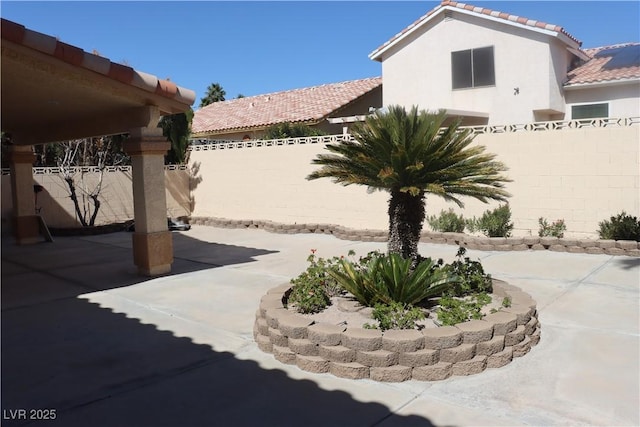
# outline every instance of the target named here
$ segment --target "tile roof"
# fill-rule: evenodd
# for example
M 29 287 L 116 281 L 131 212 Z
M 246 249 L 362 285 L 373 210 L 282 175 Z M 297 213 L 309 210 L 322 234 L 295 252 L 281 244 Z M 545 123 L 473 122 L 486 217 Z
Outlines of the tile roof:
M 79 48 L 62 42 L 51 36 L 28 29 L 21 25 L 3 18 L 0 21 L 1 39 L 30 48 L 75 66 L 83 68 L 98 73 L 125 84 L 130 85 L 149 92 L 172 99 L 189 106 L 195 101 L 195 91 L 178 86 L 169 80 L 162 80 L 153 75 L 145 73 L 124 65 L 112 62 L 106 58 L 86 52 Z
M 633 79 L 640 79 L 640 43 L 627 43 L 588 49 L 583 50 L 591 59 L 568 73 L 565 86 L 590 83 L 609 82 L 620 80 Z
M 318 122 L 360 97 L 382 85 L 382 77 L 375 77 L 291 90 L 213 103 L 196 111 L 192 123 L 192 132 L 195 136 L 206 133 L 220 133 L 244 129 L 264 127 L 283 122 Z
M 454 1 L 444 0 L 440 4 L 431 10 L 376 49 L 368 56 L 372 59 L 376 59 L 382 50 L 395 43 L 404 35 L 415 28 L 420 26 L 432 16 L 444 9 L 459 9 L 481 15 L 484 15 L 506 21 L 508 23 L 516 23 L 536 28 L 548 30 L 563 34 L 579 46 L 583 43 L 566 31 L 563 27 L 510 14 L 486 8 L 478 7 L 472 5 Z

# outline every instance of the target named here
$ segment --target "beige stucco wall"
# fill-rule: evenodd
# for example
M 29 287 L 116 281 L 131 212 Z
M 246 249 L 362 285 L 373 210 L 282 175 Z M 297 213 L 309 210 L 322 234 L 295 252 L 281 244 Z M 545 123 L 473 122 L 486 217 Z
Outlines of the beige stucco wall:
M 596 237 L 598 222 L 623 210 L 634 215 L 640 215 L 640 125 L 628 127 L 614 127 L 521 132 L 478 135 L 474 143 L 484 145 L 510 168 L 508 175 L 514 181 L 507 186 L 513 196 L 510 200 L 515 226 L 515 235 L 537 235 L 539 216 L 552 220 L 564 218 L 568 228 L 567 237 Z M 191 162 L 200 166 L 200 182 L 193 191 L 195 202 L 193 216 L 262 220 L 290 223 L 328 223 L 354 228 L 387 229 L 387 194 L 382 192 L 368 194 L 365 188 L 339 186 L 326 179 L 308 181 L 304 178 L 314 169 L 311 160 L 325 149 L 322 144 L 294 145 L 191 151 Z M 496 207 L 498 203 L 486 204 L 467 198 L 465 210 L 455 209 L 468 217 L 481 215 L 486 209 Z M 432 196 L 427 198 L 427 214 L 435 214 L 454 205 Z
M 564 110 L 564 101 L 560 83 L 565 77 L 556 75 L 559 70 L 566 70 L 567 50 L 549 35 L 455 12 L 452 20 L 445 19 L 440 15 L 384 55 L 382 65 L 383 83 L 383 101 L 385 105 L 398 104 L 406 106 L 417 105 L 422 109 L 436 110 L 441 108 L 489 113 L 488 124 L 528 123 L 536 120 L 534 110 Z M 495 86 L 453 90 L 451 79 L 451 52 L 494 46 Z M 519 94 L 514 95 L 514 88 L 519 88 Z
M 42 173 L 44 174 L 34 174 L 34 182 L 43 186 L 44 190 L 38 194 L 37 207 L 41 208 L 40 212 L 49 227 L 76 227 L 81 225 L 76 219 L 74 207 L 68 193 L 66 184 L 59 174 Z M 102 191 L 100 199 L 101 205 L 96 221 L 96 225 L 125 221 L 133 218 L 133 203 L 131 169 L 123 171 L 105 172 Z M 185 170 L 165 170 L 165 177 L 167 204 L 167 216 L 173 217 L 186 216 L 190 211 L 189 172 Z M 1 202 L 2 222 L 3 230 L 9 226 L 12 209 L 10 175 L 2 175 L 2 195 Z M 97 174 L 89 173 L 86 177 L 86 181 L 91 187 L 96 182 Z
M 607 102 L 609 105 L 609 117 L 640 117 L 640 82 L 630 82 L 622 84 L 616 84 L 604 86 L 585 86 L 578 89 L 566 90 L 566 101 L 567 105 L 566 114 L 566 119 L 572 119 L 571 114 L 571 106 L 575 105 Z

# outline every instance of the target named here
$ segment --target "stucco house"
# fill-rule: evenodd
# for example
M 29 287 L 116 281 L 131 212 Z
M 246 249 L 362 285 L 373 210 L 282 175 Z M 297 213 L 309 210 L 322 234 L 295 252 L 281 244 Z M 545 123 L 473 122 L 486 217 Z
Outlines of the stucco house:
M 382 78 L 375 77 L 265 94 L 213 103 L 196 111 L 192 123 L 192 139 L 225 140 L 229 141 L 240 140 L 259 139 L 270 126 L 285 122 L 305 124 L 329 133 L 342 133 L 346 127 L 360 116 L 368 114 L 371 110 L 382 106 Z
M 368 57 L 382 63 L 383 105 L 398 104 L 406 106 L 417 105 L 424 110 L 446 109 L 451 117 L 461 117 L 466 125 L 501 125 L 554 120 L 567 120 L 603 117 L 640 117 L 640 43 L 631 43 L 587 49 L 583 49 L 580 41 L 563 27 L 467 4 L 445 0 L 437 6 L 372 52 Z

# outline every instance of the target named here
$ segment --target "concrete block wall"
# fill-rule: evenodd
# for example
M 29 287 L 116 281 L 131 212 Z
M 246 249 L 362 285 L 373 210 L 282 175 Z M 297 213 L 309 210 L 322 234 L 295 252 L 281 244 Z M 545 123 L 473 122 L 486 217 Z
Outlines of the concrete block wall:
M 494 279 L 494 293 L 498 298 L 510 297 L 513 305 L 483 318 L 451 326 L 419 330 L 373 330 L 314 322 L 285 308 L 291 284 L 287 284 L 271 289 L 261 300 L 256 315 L 253 332 L 257 345 L 262 351 L 270 353 L 282 363 L 295 365 L 304 370 L 316 373 L 330 373 L 336 376 L 351 379 L 369 379 L 386 382 L 399 382 L 408 380 L 431 381 L 443 380 L 450 377 L 477 374 L 488 368 L 499 368 L 509 363 L 515 357 L 523 356 L 540 341 L 541 326 L 537 318 L 536 302 L 519 288 Z
M 524 237 L 496 238 L 481 237 L 460 233 L 442 233 L 424 231 L 420 241 L 426 243 L 446 244 L 462 246 L 469 249 L 479 250 L 496 251 L 548 250 L 562 252 L 596 254 L 621 255 L 640 257 L 640 242 L 623 240 L 599 240 L 528 236 Z M 340 239 L 356 241 L 388 242 L 388 232 L 383 230 L 375 230 L 367 229 L 363 230 L 353 229 L 334 224 L 289 224 L 258 220 L 240 220 L 219 218 L 191 217 L 190 224 L 229 228 L 261 229 L 271 232 L 285 234 L 307 233 L 330 234 Z
M 41 208 L 40 213 L 49 227 L 58 228 L 66 228 L 81 227 L 80 223 L 76 218 L 75 210 L 67 189 L 66 184 L 60 175 L 52 172 L 52 168 L 36 168 L 34 175 L 34 184 L 42 185 L 45 189 L 38 194 L 37 207 Z M 101 206 L 96 221 L 96 225 L 124 222 L 134 218 L 132 181 L 130 168 L 121 168 L 120 170 L 105 172 L 100 196 Z M 174 217 L 188 216 L 192 210 L 189 175 L 189 170 L 179 169 L 165 170 L 165 177 L 167 208 L 167 216 Z M 3 231 L 9 226 L 13 208 L 12 204 L 10 175 L 4 174 L 1 182 L 2 188 L 1 208 Z M 89 188 L 93 188 L 98 176 L 98 173 L 86 173 L 85 178 Z
M 524 125 L 483 127 L 473 130 L 478 132 L 473 144 L 483 145 L 510 169 L 506 174 L 514 181 L 506 186 L 512 196 L 509 200 L 516 237 L 538 236 L 538 218 L 543 217 L 550 221 L 564 219 L 567 226 L 566 237 L 580 239 L 597 238 L 598 222 L 625 210 L 628 214 L 640 216 L 640 127 L 637 119 L 606 119 L 587 124 L 575 122 L 547 122 Z M 319 154 L 325 152 L 324 145 L 336 142 L 309 138 L 301 140 L 246 142 L 195 147 L 190 156 L 191 162 L 199 166 L 201 182 L 193 191 L 195 203 L 192 215 L 197 217 L 268 220 L 280 223 L 333 224 L 355 229 L 386 229 L 388 193 L 382 192 L 367 193 L 367 189 L 359 186 L 342 187 L 327 179 L 307 181 L 306 176 L 317 168 L 310 162 Z M 435 196 L 426 196 L 427 215 L 435 215 L 450 208 L 468 218 L 481 216 L 484 211 L 498 206 L 498 202 L 487 204 L 468 198 L 461 199 L 465 204 L 464 210 Z

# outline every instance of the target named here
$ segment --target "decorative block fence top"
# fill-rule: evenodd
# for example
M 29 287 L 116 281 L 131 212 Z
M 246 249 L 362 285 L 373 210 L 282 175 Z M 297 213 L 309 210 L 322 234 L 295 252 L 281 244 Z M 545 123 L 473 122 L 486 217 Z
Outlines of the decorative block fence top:
M 354 379 L 368 378 L 376 381 L 397 382 L 409 380 L 432 381 L 479 373 L 488 368 L 496 368 L 506 365 L 515 357 L 523 356 L 539 342 L 541 326 L 537 318 L 536 302 L 527 294 L 516 287 L 494 279 L 494 296 L 511 298 L 512 306 L 486 316 L 481 320 L 474 320 L 451 326 L 418 330 L 390 330 L 384 331 L 319 323 L 288 310 L 284 306 L 291 285 L 287 284 L 271 289 L 261 300 L 254 325 L 254 337 L 260 350 L 273 354 L 276 359 L 285 364 L 294 364 L 306 371 L 317 373 L 330 373 L 339 377 Z

